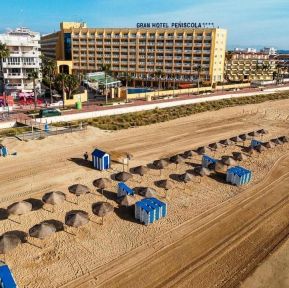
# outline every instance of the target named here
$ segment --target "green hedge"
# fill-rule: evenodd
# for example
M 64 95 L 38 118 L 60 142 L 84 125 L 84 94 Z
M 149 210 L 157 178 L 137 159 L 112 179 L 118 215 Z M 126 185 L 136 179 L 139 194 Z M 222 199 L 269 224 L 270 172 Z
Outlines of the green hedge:
M 188 116 L 199 113 L 209 111 L 214 111 L 225 108 L 249 104 L 255 104 L 277 100 L 289 99 L 289 92 L 284 93 L 272 94 L 226 99 L 213 101 L 194 104 L 161 109 L 156 109 L 148 111 L 137 112 L 118 115 L 99 117 L 83 121 L 89 125 L 105 130 L 117 130 L 131 128 L 140 126 L 151 125 L 149 124 L 164 122 L 175 119 Z M 54 126 L 67 126 L 67 123 L 55 123 Z M 74 121 L 70 124 L 77 125 L 82 121 Z

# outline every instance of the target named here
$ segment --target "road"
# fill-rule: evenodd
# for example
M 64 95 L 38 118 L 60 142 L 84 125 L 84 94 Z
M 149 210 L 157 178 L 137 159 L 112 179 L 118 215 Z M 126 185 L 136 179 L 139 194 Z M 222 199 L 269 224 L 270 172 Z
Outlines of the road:
M 174 230 L 150 243 L 133 251 L 102 267 L 64 286 L 69 287 L 176 287 L 235 287 L 281 242 L 289 235 L 289 155 L 287 154 L 278 161 L 267 176 L 265 180 L 253 188 L 247 190 L 232 200 L 185 223 Z

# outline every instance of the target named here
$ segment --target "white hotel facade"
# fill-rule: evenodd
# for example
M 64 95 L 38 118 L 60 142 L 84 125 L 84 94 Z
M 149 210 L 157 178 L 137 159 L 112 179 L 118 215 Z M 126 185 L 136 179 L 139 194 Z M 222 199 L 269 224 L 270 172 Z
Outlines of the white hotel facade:
M 16 30 L 9 32 L 5 34 L 0 34 L 0 42 L 6 44 L 10 51 L 10 55 L 8 58 L 4 58 L 0 64 L 2 73 L 0 74 L 4 83 L 5 91 L 13 93 L 22 92 L 31 92 L 33 89 L 33 80 L 29 78 L 29 74 L 33 71 L 37 71 L 40 78 L 36 81 L 38 89 L 40 89 L 41 77 L 41 63 L 40 54 L 41 56 L 40 47 L 40 33 L 33 32 L 26 28 L 17 28 Z

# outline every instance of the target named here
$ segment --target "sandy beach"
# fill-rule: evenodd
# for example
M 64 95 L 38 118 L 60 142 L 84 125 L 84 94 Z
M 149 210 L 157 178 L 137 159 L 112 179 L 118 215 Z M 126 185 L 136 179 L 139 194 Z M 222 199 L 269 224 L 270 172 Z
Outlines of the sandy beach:
M 214 112 L 207 112 L 159 124 L 113 132 L 109 132 L 90 127 L 85 131 L 26 142 L 10 139 L 4 141 L 11 152 L 17 151 L 17 155 L 0 160 L 0 191 L 1 211 L 14 202 L 28 199 L 35 204 L 35 210 L 28 214 L 20 217 L 11 216 L 11 220 L 1 217 L 0 234 L 9 231 L 28 231 L 30 227 L 44 220 L 56 220 L 64 222 L 66 212 L 77 209 L 88 211 L 91 221 L 86 225 L 78 229 L 69 227 L 45 240 L 34 239 L 28 236 L 28 242 L 9 252 L 4 258 L 12 270 L 19 287 L 137 287 L 146 287 L 136 272 L 149 267 L 148 261 L 153 253 L 173 251 L 175 254 L 164 253 L 159 255 L 167 264 L 159 269 L 169 271 L 161 280 L 152 274 L 150 287 L 199 287 L 233 287 L 227 279 L 232 279 L 239 284 L 255 267 L 248 266 L 255 247 L 272 247 L 261 240 L 272 238 L 289 224 L 284 215 L 288 212 L 286 193 L 281 189 L 264 192 L 267 198 L 256 195 L 263 189 L 267 189 L 273 182 L 281 187 L 279 177 L 287 177 L 288 167 L 289 144 L 287 143 L 248 158 L 239 164 L 253 171 L 253 181 L 245 186 L 237 187 L 227 184 L 219 177 L 197 177 L 187 184 L 174 180 L 176 175 L 191 170 L 202 161 L 200 155 L 178 165 L 171 164 L 161 172 L 152 168 L 144 177 L 134 175 L 127 183 L 130 187 L 147 186 L 157 189 L 157 196 L 168 204 L 168 216 L 147 227 L 134 220 L 132 210 L 120 207 L 115 200 L 117 184 L 114 180 L 102 196 L 91 183 L 98 177 L 108 177 L 123 169 L 122 165 L 114 162 L 111 170 L 104 172 L 93 170 L 82 161 L 82 156 L 85 151 L 92 152 L 93 148 L 98 147 L 110 152 L 116 159 L 125 153 L 130 153 L 134 156 L 130 163 L 130 167 L 147 164 L 155 160 L 240 134 L 263 128 L 270 132 L 261 140 L 268 140 L 276 136 L 288 135 L 289 101 L 284 100 L 219 110 Z M 229 270 L 238 256 L 237 249 L 230 258 L 228 252 L 233 246 L 226 247 L 227 258 L 214 258 L 216 266 L 209 264 L 199 269 L 202 242 L 208 252 L 213 245 L 209 240 L 214 234 L 225 238 L 226 229 L 238 230 L 247 221 L 258 221 L 258 217 L 264 215 L 268 205 L 277 205 L 282 199 L 284 207 L 272 218 L 264 218 L 262 225 L 272 226 L 271 230 L 262 229 L 250 239 L 248 235 L 238 245 L 234 241 L 234 249 L 245 243 L 242 251 L 244 259 L 235 271 Z M 168 269 L 170 263 L 177 262 L 178 254 L 183 263 L 196 261 L 190 275 L 178 274 L 187 281 L 174 282 L 177 276 L 169 282 L 163 283 L 163 279 L 170 279 L 174 272 Z M 52 206 L 46 205 L 42 206 L 38 200 L 47 192 L 58 190 L 66 193 L 68 201 L 52 210 Z M 115 207 L 115 212 L 104 219 L 104 225 L 100 225 L 101 220 L 91 212 L 91 205 L 99 201 L 107 201 Z M 87 185 L 92 193 L 80 197 L 78 206 L 75 196 L 68 192 L 68 186 L 76 183 Z M 198 232 L 197 227 L 210 223 L 214 217 L 221 217 L 226 212 L 231 218 L 220 220 L 215 230 L 202 228 L 206 233 L 197 242 Z M 172 246 L 171 250 L 167 247 L 182 240 L 189 250 L 199 251 L 188 259 Z M 230 155 L 234 152 L 240 152 L 243 148 L 241 144 L 211 152 L 211 156 L 219 158 L 223 155 Z M 164 190 L 156 186 L 154 182 L 161 179 L 170 179 L 174 186 L 166 195 Z M 133 282 L 124 267 L 133 263 L 137 268 L 132 274 L 139 282 Z M 233 273 L 248 268 L 239 278 Z M 248 282 L 246 288 L 264 286 L 254 286 Z M 123 277 L 118 279 L 118 274 L 111 275 L 113 270 Z M 286 188 L 289 184 L 284 180 L 282 185 Z M 183 269 L 180 263 L 175 271 Z M 266 255 L 262 259 L 256 258 L 256 266 Z M 221 266 L 224 272 L 217 274 Z M 252 215 L 247 212 L 252 210 L 256 211 Z M 206 274 L 207 280 L 201 280 Z M 253 216 L 250 220 L 246 215 Z M 136 200 L 142 198 L 136 195 Z M 276 223 L 278 229 L 271 223 Z M 195 280 L 190 280 L 193 274 Z

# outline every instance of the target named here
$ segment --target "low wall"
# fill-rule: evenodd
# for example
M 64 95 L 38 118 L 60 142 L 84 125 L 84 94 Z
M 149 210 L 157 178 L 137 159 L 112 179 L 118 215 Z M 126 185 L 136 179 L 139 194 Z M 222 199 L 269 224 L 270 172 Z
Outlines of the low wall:
M 242 83 L 238 84 L 234 84 L 224 85 L 220 85 L 215 88 L 215 90 L 219 90 L 234 89 L 239 89 L 248 88 L 252 85 L 249 83 Z
M 105 110 L 88 112 L 58 116 L 46 118 L 40 118 L 36 119 L 37 122 L 44 123 L 46 122 L 46 119 L 49 123 L 60 122 L 65 122 L 77 120 L 82 120 L 105 116 L 117 115 L 122 114 L 136 112 L 151 110 L 158 108 L 160 109 L 165 108 L 178 106 L 187 105 L 211 101 L 234 98 L 262 95 L 275 93 L 283 90 L 277 90 L 281 88 L 277 88 L 273 91 L 269 90 L 267 91 L 265 90 L 261 92 L 260 91 L 256 92 L 235 94 L 230 94 L 214 96 L 200 96 L 200 98 L 170 101 L 171 102 L 154 103 L 136 106 L 123 107 Z M 286 88 L 289 90 L 289 87 Z M 286 87 L 282 87 L 282 89 Z
M 211 92 L 214 90 L 218 90 L 235 89 L 239 89 L 246 88 L 250 87 L 250 83 L 243 83 L 239 84 L 235 84 L 225 85 L 218 86 L 214 89 L 210 86 L 197 88 L 192 88 L 178 89 L 172 90 L 156 91 L 144 93 L 137 93 L 129 94 L 127 95 L 127 99 L 149 99 L 168 96 L 175 96 L 185 94 L 192 94 L 201 92 L 202 93 L 207 92 Z
M 65 99 L 65 106 L 75 106 L 76 102 L 78 102 L 80 100 L 82 102 L 87 102 L 88 98 L 87 90 L 83 91 L 85 92 L 79 94 L 75 94 L 73 95 L 73 99 Z
M 201 92 L 208 92 L 212 91 L 212 87 L 211 86 L 207 87 L 193 88 L 179 89 L 171 90 L 155 91 L 144 93 L 137 93 L 129 94 L 127 95 L 127 99 L 138 99 L 155 98 L 169 96 L 175 96 L 185 94 L 191 94 Z
M 11 128 L 16 126 L 16 121 L 10 121 L 8 122 L 0 122 L 0 129 L 4 129 Z

